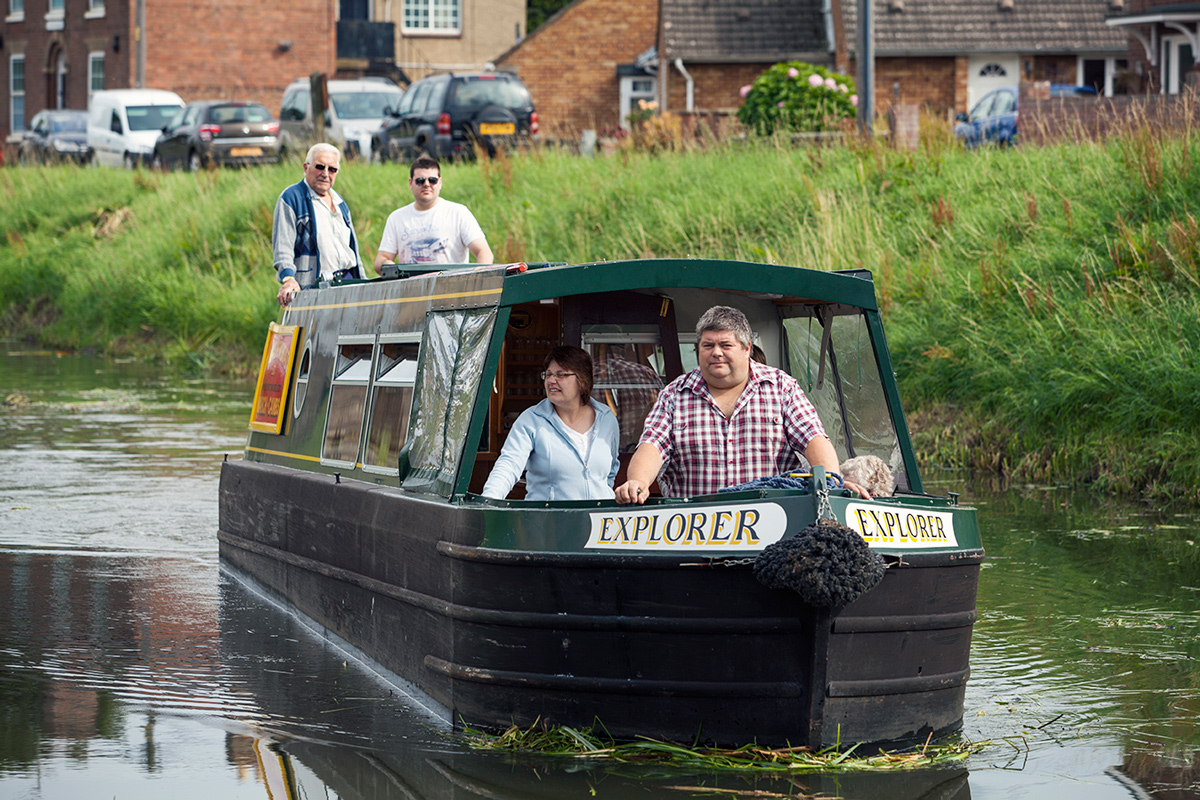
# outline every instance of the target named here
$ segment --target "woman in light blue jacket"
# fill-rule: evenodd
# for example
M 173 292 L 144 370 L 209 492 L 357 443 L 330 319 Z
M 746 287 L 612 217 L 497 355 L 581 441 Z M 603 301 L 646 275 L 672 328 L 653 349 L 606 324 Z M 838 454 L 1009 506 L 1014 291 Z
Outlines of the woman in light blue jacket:
M 578 347 L 562 346 L 553 349 L 545 359 L 543 377 L 547 398 L 521 413 L 511 428 L 482 492 L 483 496 L 504 499 L 523 472 L 526 476 L 526 500 L 573 500 L 614 498 L 613 482 L 618 469 L 619 426 L 615 416 L 607 406 L 590 398 L 593 380 L 592 361 L 588 353 Z

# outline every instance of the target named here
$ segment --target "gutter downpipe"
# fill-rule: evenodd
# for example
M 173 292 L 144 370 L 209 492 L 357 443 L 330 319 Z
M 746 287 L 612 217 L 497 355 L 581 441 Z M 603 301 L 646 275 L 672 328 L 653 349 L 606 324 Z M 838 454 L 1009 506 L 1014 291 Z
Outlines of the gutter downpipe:
M 146 9 L 145 0 L 135 0 L 135 88 L 145 88 L 146 73 Z
M 683 76 L 686 82 L 686 111 L 690 112 L 694 110 L 694 82 L 692 77 L 685 68 L 682 59 L 677 57 L 673 63 L 679 73 Z

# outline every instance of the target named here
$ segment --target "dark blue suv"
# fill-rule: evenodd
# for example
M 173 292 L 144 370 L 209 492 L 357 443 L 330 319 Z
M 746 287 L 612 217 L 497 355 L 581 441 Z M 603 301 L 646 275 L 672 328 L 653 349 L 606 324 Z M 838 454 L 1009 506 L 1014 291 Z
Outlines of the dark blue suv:
M 373 151 L 383 160 L 409 160 L 424 152 L 439 159 L 474 158 L 476 144 L 491 157 L 500 148 L 511 148 L 530 145 L 538 133 L 539 123 L 529 92 L 516 75 L 499 72 L 435 74 L 414 82 L 406 91 L 398 107 L 391 110 L 373 136 Z
M 985 94 L 968 114 L 959 114 L 954 130 L 956 135 L 967 147 L 975 147 L 981 144 L 1015 145 L 1017 141 L 1018 107 L 1018 87 L 1002 87 Z M 1096 98 L 1100 95 L 1094 87 L 1063 84 L 1050 84 L 1049 98 L 1085 97 Z

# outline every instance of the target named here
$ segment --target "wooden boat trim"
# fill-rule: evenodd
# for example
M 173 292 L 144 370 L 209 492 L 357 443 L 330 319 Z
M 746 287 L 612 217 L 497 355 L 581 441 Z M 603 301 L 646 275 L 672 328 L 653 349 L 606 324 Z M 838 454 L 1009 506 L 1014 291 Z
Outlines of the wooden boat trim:
M 665 617 L 557 614 L 486 609 L 453 603 L 380 581 L 272 546 L 246 540 L 218 530 L 218 539 L 223 543 L 255 554 L 272 558 L 326 577 L 335 578 L 454 620 L 507 626 L 562 630 L 611 631 L 646 633 L 710 633 L 791 632 L 803 629 L 802 621 L 789 617 L 673 618 Z
M 583 677 L 564 675 L 545 675 L 518 671 L 490 670 L 464 666 L 426 654 L 424 661 L 426 666 L 448 677 L 480 683 L 555 691 L 602 692 L 607 693 L 673 697 L 684 696 L 759 697 L 804 697 L 805 688 L 796 682 L 754 682 L 738 683 L 703 681 L 665 681 L 638 679 Z
M 948 629 L 970 627 L 977 621 L 978 615 L 976 610 L 957 612 L 899 616 L 868 616 L 858 617 L 852 616 L 835 618 L 833 622 L 833 633 L 866 633 Z
M 826 692 L 827 697 L 869 697 L 885 694 L 907 694 L 948 689 L 963 686 L 967 683 L 970 673 L 970 668 L 942 674 L 907 678 L 900 678 L 873 680 L 854 680 L 832 681 L 827 685 Z

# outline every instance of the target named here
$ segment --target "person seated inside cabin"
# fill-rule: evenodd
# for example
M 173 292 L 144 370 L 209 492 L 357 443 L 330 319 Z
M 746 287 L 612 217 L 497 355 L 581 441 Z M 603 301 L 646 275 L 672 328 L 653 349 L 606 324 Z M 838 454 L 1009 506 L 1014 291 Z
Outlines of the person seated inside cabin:
M 550 351 L 545 360 L 542 376 L 547 398 L 521 413 L 512 426 L 482 492 L 484 497 L 504 499 L 524 471 L 526 478 L 526 499 L 546 501 L 561 500 L 612 499 L 614 495 L 612 487 L 618 468 L 619 426 L 610 408 L 590 397 L 593 381 L 593 364 L 588 352 L 573 346 L 559 346 Z
M 796 380 L 785 372 L 752 360 L 751 328 L 743 311 L 727 306 L 713 306 L 702 315 L 696 326 L 698 367 L 671 382 L 658 397 L 646 420 L 642 436 L 629 465 L 626 482 L 614 490 L 619 504 L 644 503 L 656 478 L 665 496 L 686 497 L 716 493 L 719 489 L 799 469 L 798 452 L 812 465 L 821 466 L 828 472 L 838 472 L 840 460 L 815 410 Z M 844 487 L 869 500 L 869 491 L 852 481 L 845 481 Z
M 636 447 L 646 417 L 663 386 L 663 380 L 655 369 L 641 360 L 645 357 L 638 353 L 638 345 L 601 344 L 596 346 L 596 363 L 595 384 L 603 390 L 597 392 L 598 397 L 613 411 L 618 420 L 623 449 L 631 451 Z

